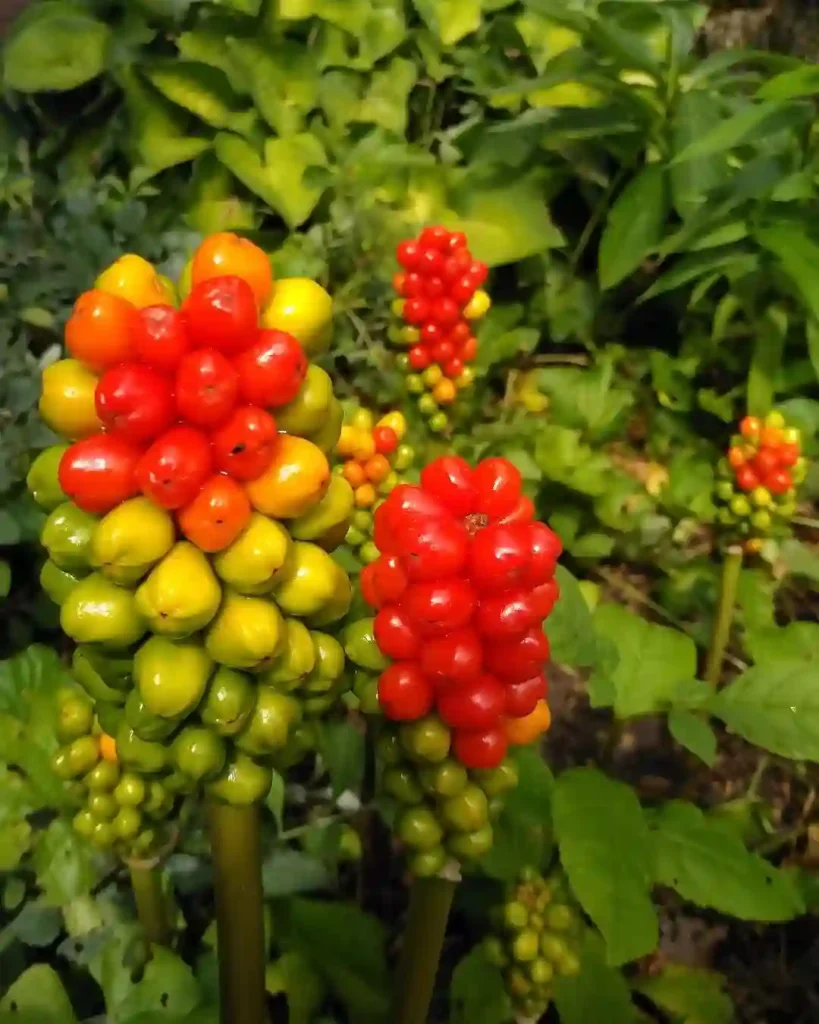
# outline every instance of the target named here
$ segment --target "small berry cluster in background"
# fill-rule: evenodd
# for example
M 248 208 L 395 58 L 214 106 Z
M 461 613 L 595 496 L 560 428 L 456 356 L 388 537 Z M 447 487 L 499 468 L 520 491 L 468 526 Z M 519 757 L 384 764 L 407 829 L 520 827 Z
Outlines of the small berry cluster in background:
M 796 487 L 803 482 L 806 474 L 806 464 L 801 452 L 801 435 L 797 428 L 788 426 L 781 412 L 773 411 L 763 418 L 747 415 L 740 423 L 739 434 L 732 437 L 727 457 L 719 461 L 716 487 L 717 522 L 740 542 L 748 553 L 758 553 L 766 539 L 784 536 L 796 509 Z
M 336 448 L 336 454 L 341 460 L 333 470 L 342 476 L 353 490 L 355 507 L 345 539 L 347 545 L 356 550 L 365 564 L 375 561 L 379 553 L 372 541 L 373 511 L 401 480 L 401 476 L 412 464 L 415 458 L 415 451 L 410 445 L 401 443 L 406 435 L 407 425 L 404 415 L 397 411 L 388 412 L 376 421 L 373 412 L 364 408 L 358 408 L 346 416 Z
M 408 347 L 407 353 L 399 357 L 399 365 L 407 374 L 407 389 L 418 396 L 418 409 L 429 421 L 430 429 L 440 434 L 449 428 L 449 418 L 442 409 L 455 401 L 458 391 L 472 383 L 473 373 L 468 365 L 477 355 L 477 341 L 473 333 L 472 323 L 486 315 L 491 303 L 488 294 L 481 289 L 488 273 L 487 265 L 474 259 L 468 248 L 465 234 L 436 225 L 425 228 L 416 239 L 400 242 L 395 253 L 403 269 L 394 276 L 393 285 L 399 297 L 393 304 L 393 312 L 404 323 L 391 329 L 389 337 L 394 344 Z

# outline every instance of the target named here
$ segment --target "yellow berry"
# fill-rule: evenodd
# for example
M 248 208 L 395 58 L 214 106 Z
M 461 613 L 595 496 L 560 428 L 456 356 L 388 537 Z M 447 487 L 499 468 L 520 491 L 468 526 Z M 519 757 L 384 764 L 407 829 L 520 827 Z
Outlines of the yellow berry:
M 365 462 L 374 455 L 376 450 L 373 435 L 370 431 L 358 430 L 355 443 L 355 447 L 353 452 L 354 456 L 358 461 Z
M 464 316 L 469 320 L 476 320 L 485 316 L 491 306 L 491 300 L 488 294 L 484 290 L 479 290 L 475 292 L 464 310 Z
M 359 432 L 351 425 L 342 426 L 340 435 L 336 447 L 338 454 L 345 456 L 352 456 L 354 453 Z
M 751 493 L 751 500 L 753 504 L 760 508 L 765 508 L 772 504 L 772 497 L 770 491 L 764 487 L 756 487 Z
M 400 335 L 402 343 L 406 345 L 412 345 L 417 344 L 420 340 L 420 330 L 416 327 L 407 325 L 400 329 Z
M 429 387 L 433 387 L 443 378 L 443 372 L 440 366 L 433 364 L 424 371 L 422 375 L 425 384 Z
M 453 381 L 443 377 L 433 388 L 433 396 L 438 403 L 444 405 L 452 403 L 456 397 L 457 389 Z
M 372 506 L 376 499 L 376 492 L 374 487 L 370 484 L 364 484 L 355 489 L 354 495 L 356 506 L 360 508 L 368 508 Z
M 772 411 L 765 416 L 764 423 L 767 427 L 781 428 L 785 427 L 786 421 L 784 415 L 778 411 Z
M 358 429 L 364 431 L 371 431 L 374 423 L 374 418 L 373 414 L 369 409 L 363 408 L 358 408 L 352 417 L 351 421 L 353 426 Z
M 387 427 L 393 430 L 400 441 L 405 436 L 407 429 L 407 424 L 404 415 L 398 411 L 393 411 L 382 416 L 377 422 L 376 427 Z
M 463 389 L 471 385 L 474 381 L 475 376 L 474 371 L 471 367 L 467 366 L 466 365 L 457 379 L 456 384 L 459 389 Z
M 405 306 L 404 300 L 400 299 L 395 299 L 391 304 L 391 310 L 394 315 L 399 318 L 403 318 L 404 304 Z

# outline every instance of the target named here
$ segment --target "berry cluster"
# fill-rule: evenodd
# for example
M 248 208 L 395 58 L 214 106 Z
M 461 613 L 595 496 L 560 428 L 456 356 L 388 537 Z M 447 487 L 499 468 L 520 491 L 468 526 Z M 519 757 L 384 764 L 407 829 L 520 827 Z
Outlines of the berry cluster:
M 760 551 L 764 539 L 784 534 L 796 508 L 796 486 L 805 479 L 806 465 L 801 452 L 801 436 L 799 430 L 788 426 L 782 414 L 775 410 L 762 419 L 748 415 L 740 422 L 740 432 L 732 438 L 727 458 L 720 461 L 715 489 L 718 523 L 742 542 L 749 553 Z
M 545 879 L 532 869 L 522 871 L 518 882 L 508 888 L 504 905 L 493 914 L 496 933 L 484 940 L 484 950 L 489 961 L 502 970 L 510 999 L 519 1018 L 539 1020 L 551 1002 L 554 979 L 577 975 L 581 967 L 577 951 L 582 930 L 582 919 L 574 908 L 565 879 L 559 870 Z
M 487 265 L 471 257 L 465 234 L 436 225 L 423 229 L 418 238 L 400 243 L 396 251 L 397 259 L 403 270 L 394 276 L 393 285 L 398 296 L 393 305 L 394 314 L 403 322 L 403 326 L 390 329 L 389 338 L 395 344 L 408 347 L 408 351 L 400 360 L 400 366 L 407 374 L 407 389 L 418 396 L 418 408 L 429 420 L 430 428 L 437 432 L 445 432 L 450 422 L 440 407 L 453 404 L 459 389 L 469 385 L 474 377 L 469 365 L 477 354 L 477 341 L 472 331 L 472 322 L 484 316 L 490 307 L 490 298 L 481 288 L 488 275 Z
M 364 563 L 374 561 L 379 555 L 371 539 L 373 522 L 372 509 L 401 481 L 401 476 L 412 464 L 416 454 L 411 446 L 401 443 L 406 435 L 407 425 L 404 416 L 398 411 L 388 412 L 376 422 L 371 410 L 359 408 L 350 414 L 349 421 L 342 428 L 336 450 L 342 462 L 335 468 L 354 490 L 355 511 L 345 538 L 346 543 L 358 552 Z

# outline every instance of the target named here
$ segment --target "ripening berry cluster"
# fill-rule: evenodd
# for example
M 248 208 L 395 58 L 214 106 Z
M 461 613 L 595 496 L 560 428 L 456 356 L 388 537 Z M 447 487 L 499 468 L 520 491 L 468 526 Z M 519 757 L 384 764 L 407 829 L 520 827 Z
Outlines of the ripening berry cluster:
M 545 669 L 550 647 L 542 625 L 560 594 L 553 574 L 562 545 L 546 525 L 534 521 L 533 503 L 521 493 L 521 474 L 506 458 L 487 458 L 473 469 L 460 457 L 446 455 L 425 466 L 418 486 L 401 485 L 393 490 L 374 515 L 374 541 L 381 556 L 361 571 L 363 598 L 377 610 L 373 631 L 380 651 L 394 662 L 379 676 L 378 699 L 386 719 L 413 723 L 435 713 L 451 731 L 451 755 L 468 769 L 495 768 L 503 762 L 509 743 L 529 743 L 549 726 Z
M 372 541 L 373 511 L 377 504 L 401 482 L 401 475 L 414 463 L 415 451 L 410 445 L 401 443 L 406 435 L 407 425 L 403 414 L 397 411 L 389 412 L 376 421 L 372 411 L 358 407 L 343 425 L 336 450 L 341 462 L 334 468 L 353 488 L 355 508 L 345 539 L 347 545 L 357 551 L 365 563 L 374 561 L 379 554 Z
M 430 428 L 437 432 L 445 431 L 450 423 L 443 409 L 454 402 L 458 391 L 472 383 L 473 375 L 469 365 L 478 353 L 472 324 L 486 314 L 490 306 L 489 296 L 481 288 L 488 274 L 487 265 L 471 257 L 465 234 L 436 225 L 425 228 L 417 239 L 404 241 L 397 246 L 396 255 L 402 270 L 395 275 L 392 284 L 399 297 L 393 304 L 393 312 L 404 324 L 391 330 L 389 336 L 391 341 L 408 349 L 398 365 L 407 373 L 407 389 L 418 396 L 418 408 L 429 420 Z
M 806 477 L 806 464 L 801 452 L 801 436 L 798 429 L 787 426 L 784 416 L 776 410 L 762 419 L 748 415 L 740 422 L 740 432 L 732 438 L 727 458 L 720 461 L 715 489 L 718 523 L 744 543 L 750 553 L 758 551 L 766 538 L 784 534 L 796 508 L 796 488 Z
M 580 969 L 578 950 L 582 932 L 582 920 L 571 899 L 565 879 L 559 870 L 545 879 L 532 869 L 522 871 L 519 881 L 508 888 L 504 905 L 493 913 L 495 933 L 484 940 L 484 949 L 488 960 L 503 971 L 506 988 L 518 1017 L 536 1021 L 545 1013 L 552 998 L 554 982 L 560 977 L 576 976 Z

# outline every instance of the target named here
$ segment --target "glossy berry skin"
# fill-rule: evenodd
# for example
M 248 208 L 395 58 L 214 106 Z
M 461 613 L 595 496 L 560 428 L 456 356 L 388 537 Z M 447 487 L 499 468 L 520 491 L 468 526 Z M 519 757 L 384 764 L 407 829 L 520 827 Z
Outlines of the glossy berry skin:
M 186 318 L 194 344 L 198 347 L 209 347 L 229 355 L 235 355 L 249 347 L 255 340 L 258 329 L 258 311 L 253 290 L 245 280 L 235 275 L 224 275 L 210 278 L 194 285 L 183 304 L 182 311 Z
M 401 606 L 389 605 L 381 609 L 375 617 L 374 624 L 374 636 L 380 650 L 384 655 L 397 661 L 416 659 L 420 650 L 420 636 L 407 612 Z
M 384 713 L 388 718 L 399 721 L 412 721 L 421 718 L 431 710 L 434 702 L 434 689 L 432 683 L 426 678 L 417 664 L 413 662 L 396 662 L 385 670 L 379 678 L 378 687 L 378 699 Z
M 478 492 L 473 480 L 472 470 L 466 460 L 457 456 L 443 456 L 426 466 L 421 473 L 421 484 L 425 491 L 439 499 L 444 506 L 455 516 L 465 516 L 475 511 L 478 500 Z
M 538 620 L 538 616 L 532 605 L 529 595 L 524 589 L 492 595 L 485 595 L 480 600 L 475 618 L 475 626 L 484 638 L 488 640 L 513 637 L 524 633 Z
M 507 717 L 518 718 L 525 717 L 533 712 L 539 701 L 546 698 L 548 690 L 545 674 L 541 673 L 529 679 L 516 683 L 507 684 L 504 691 L 505 701 L 504 713 Z
M 488 458 L 479 463 L 474 472 L 473 479 L 478 495 L 476 511 L 492 518 L 499 518 L 511 512 L 520 497 L 521 479 L 520 473 L 515 466 L 506 459 L 498 458 Z
M 206 430 L 217 428 L 226 421 L 237 404 L 239 389 L 238 374 L 225 355 L 213 348 L 202 348 L 192 352 L 183 358 L 179 365 L 176 376 L 176 403 L 180 418 L 193 426 Z
M 445 580 L 413 583 L 407 588 L 402 597 L 402 607 L 406 609 L 407 615 L 422 636 L 429 636 L 449 632 L 467 624 L 471 618 L 477 604 L 476 596 L 468 581 L 460 578 Z
M 508 748 L 508 742 L 502 729 L 496 727 L 478 731 L 457 730 L 453 735 L 453 752 L 463 765 L 469 769 L 485 769 L 498 767 L 502 763 Z
M 279 436 L 274 418 L 266 411 L 255 406 L 242 406 L 234 410 L 226 422 L 213 433 L 211 438 L 215 466 L 219 471 L 229 474 L 239 480 L 252 480 L 257 478 L 269 467 L 279 443 Z
M 211 553 L 223 550 L 235 540 L 247 524 L 252 512 L 249 500 L 243 487 L 231 477 L 219 474 L 206 481 L 191 502 L 179 511 L 177 519 L 184 536 L 201 550 Z
M 480 730 L 494 727 L 505 710 L 506 699 L 504 686 L 492 676 L 484 674 L 472 678 L 459 685 L 445 688 L 438 697 L 437 704 L 438 712 L 445 723 L 454 729 L 473 730 Z
M 480 638 L 473 629 L 466 627 L 425 641 L 421 649 L 420 664 L 423 671 L 430 677 L 440 682 L 453 683 L 465 683 L 474 678 L 482 669 L 484 653 Z
M 119 364 L 106 371 L 98 382 L 95 394 L 95 404 L 98 416 L 107 431 L 135 443 L 150 441 L 169 428 L 175 420 L 176 412 L 170 383 L 167 377 L 152 368 L 138 363 L 131 362 Z
M 140 449 L 125 439 L 114 435 L 96 434 L 71 445 L 63 454 L 58 469 L 58 481 L 64 493 L 83 511 L 93 514 L 105 514 L 116 506 L 137 494 L 139 489 L 136 472 L 141 453 Z
M 188 426 L 179 426 L 168 431 L 154 442 L 141 458 L 137 467 L 136 476 L 142 492 L 157 504 L 166 509 L 178 509 L 192 501 L 205 481 L 212 474 L 213 460 L 209 439 L 202 433 Z
M 521 586 L 524 582 L 528 569 L 531 551 L 530 537 L 526 528 L 519 525 L 490 524 L 475 535 L 470 546 L 468 558 L 468 571 L 473 584 L 481 591 L 495 592 Z
M 277 330 L 261 330 L 250 346 L 234 362 L 238 378 L 240 395 L 244 402 L 266 408 L 275 408 L 291 402 L 300 391 L 308 369 L 308 361 L 299 341 L 288 333 Z
M 181 312 L 170 306 L 164 305 L 142 307 L 137 312 L 133 327 L 133 358 L 161 372 L 173 374 L 181 360 L 191 349 L 191 341 L 186 321 Z

